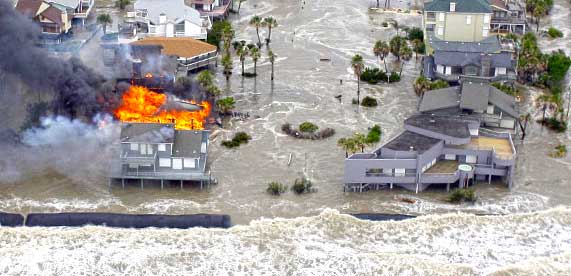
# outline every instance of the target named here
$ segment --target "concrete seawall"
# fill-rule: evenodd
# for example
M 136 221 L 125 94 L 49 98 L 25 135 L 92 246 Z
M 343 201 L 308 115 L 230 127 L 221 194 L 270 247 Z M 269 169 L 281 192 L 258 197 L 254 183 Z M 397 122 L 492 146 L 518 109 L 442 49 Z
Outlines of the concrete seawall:
M 6 213 L 0 212 L 0 226 L 8 226 L 12 227 L 17 226 L 23 226 L 25 218 L 20 214 L 16 214 Z
M 416 216 L 397 214 L 389 214 L 369 213 L 360 213 L 356 214 L 350 214 L 353 216 L 359 219 L 365 220 L 376 221 L 386 221 L 393 220 L 398 221 L 415 218 Z

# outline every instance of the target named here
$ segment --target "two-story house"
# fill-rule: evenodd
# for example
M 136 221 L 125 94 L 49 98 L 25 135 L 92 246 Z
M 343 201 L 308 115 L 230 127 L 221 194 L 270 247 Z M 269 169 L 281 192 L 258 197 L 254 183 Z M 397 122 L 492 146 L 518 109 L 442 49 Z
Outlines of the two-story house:
M 41 0 L 19 0 L 16 5 L 16 10 L 28 17 L 40 26 L 42 37 L 41 36 L 42 41 L 48 41 L 51 43 L 60 43 L 63 37 L 70 32 L 72 25 L 72 16 L 68 13 L 67 9 L 59 5 Z
M 195 9 L 186 5 L 184 0 L 169 1 L 155 0 L 139 0 L 134 3 L 134 11 L 127 13 L 124 24 L 121 25 L 120 30 L 121 34 L 125 33 L 129 35 L 120 37 L 127 43 L 149 36 L 156 37 L 189 37 L 201 40 L 206 40 L 207 36 L 207 32 L 211 27 L 211 22 L 209 18 L 205 16 L 201 16 L 199 12 Z
M 465 187 L 478 181 L 486 181 L 490 182 L 494 179 L 502 179 L 511 189 L 514 171 L 516 152 L 510 133 L 499 133 L 480 128 L 480 123 L 477 119 L 461 117 L 419 114 L 405 120 L 404 125 L 405 130 L 371 153 L 361 153 L 353 154 L 345 160 L 344 183 L 345 190 L 362 192 L 368 190 L 375 190 L 397 186 L 418 192 L 423 190 L 432 185 L 445 185 L 448 191 L 451 186 Z
M 517 129 L 517 124 L 519 117 L 516 99 L 491 85 L 488 80 L 479 78 L 469 78 L 463 77 L 460 86 L 455 86 L 442 89 L 433 90 L 425 92 L 420 100 L 418 107 L 419 112 L 426 114 L 461 116 L 469 118 L 474 118 L 479 120 L 482 127 L 492 128 L 504 131 L 515 133 Z
M 525 2 L 520 0 L 490 0 L 490 5 L 493 12 L 490 25 L 491 32 L 500 34 L 509 33 L 514 33 L 522 35 L 526 32 L 527 28 L 526 13 Z
M 426 55 L 423 61 L 423 75 L 430 79 L 441 79 L 450 82 L 457 82 L 462 75 L 484 77 L 496 81 L 513 81 L 516 77 L 517 57 L 513 41 L 502 38 L 496 35 L 490 35 L 491 23 L 493 15 L 493 8 L 487 0 L 434 0 L 425 4 L 425 8 L 423 18 L 426 41 Z
M 165 180 L 180 181 L 182 186 L 183 181 L 192 181 L 207 184 L 213 180 L 206 167 L 209 131 L 203 130 L 181 130 L 175 129 L 173 124 L 143 123 L 125 123 L 122 127 L 120 136 L 121 150 L 120 155 L 112 164 L 110 179 L 120 179 L 123 185 L 126 179 L 133 179 L 140 180 L 143 186 L 143 180 L 161 180 L 161 188 Z
M 96 0 L 45 0 L 48 2 L 55 5 L 59 5 L 61 8 L 65 8 L 68 12 L 74 22 L 81 23 L 83 26 L 90 15 L 93 9 Z
M 230 8 L 229 8 L 233 0 L 188 0 L 191 7 L 199 11 L 201 15 L 206 16 L 213 18 L 223 18 L 227 16 L 229 12 Z

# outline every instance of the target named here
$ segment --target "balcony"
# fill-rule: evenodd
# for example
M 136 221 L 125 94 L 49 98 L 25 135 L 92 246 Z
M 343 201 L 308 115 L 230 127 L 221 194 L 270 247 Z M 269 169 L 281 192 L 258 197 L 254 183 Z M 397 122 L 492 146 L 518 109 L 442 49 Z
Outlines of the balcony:
M 156 152 L 152 155 L 143 155 L 135 154 L 128 152 L 126 152 L 121 155 L 121 163 L 124 164 L 155 164 L 157 159 L 157 152 Z

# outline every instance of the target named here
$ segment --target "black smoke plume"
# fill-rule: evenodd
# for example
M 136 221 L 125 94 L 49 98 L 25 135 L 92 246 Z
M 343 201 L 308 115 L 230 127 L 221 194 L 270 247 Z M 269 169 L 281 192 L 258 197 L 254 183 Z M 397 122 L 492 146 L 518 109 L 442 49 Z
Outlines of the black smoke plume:
M 52 98 L 51 106 L 54 113 L 74 117 L 81 114 L 91 116 L 97 112 L 100 107 L 96 99 L 97 90 L 103 82 L 103 78 L 85 65 L 77 58 L 64 59 L 51 56 L 45 49 L 38 47 L 40 32 L 39 26 L 14 9 L 9 0 L 0 0 L 0 73 L 9 74 L 15 76 L 25 83 L 31 89 L 39 93 L 49 95 L 43 98 Z

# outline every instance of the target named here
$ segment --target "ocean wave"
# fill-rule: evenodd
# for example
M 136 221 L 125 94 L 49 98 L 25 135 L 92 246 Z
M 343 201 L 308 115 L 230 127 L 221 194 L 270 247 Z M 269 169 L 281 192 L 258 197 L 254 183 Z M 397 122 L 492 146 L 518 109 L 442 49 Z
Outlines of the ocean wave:
M 359 220 L 330 209 L 325 210 L 318 216 L 289 219 L 262 219 L 228 229 L 204 229 L 200 228 L 185 230 L 163 229 L 115 229 L 93 226 L 78 228 L 0 228 L 0 274 L 5 275 L 244 275 L 515 275 L 571 275 L 570 259 L 571 237 L 571 208 L 558 207 L 544 211 L 500 216 L 479 216 L 463 214 L 429 215 L 405 221 L 374 222 Z

